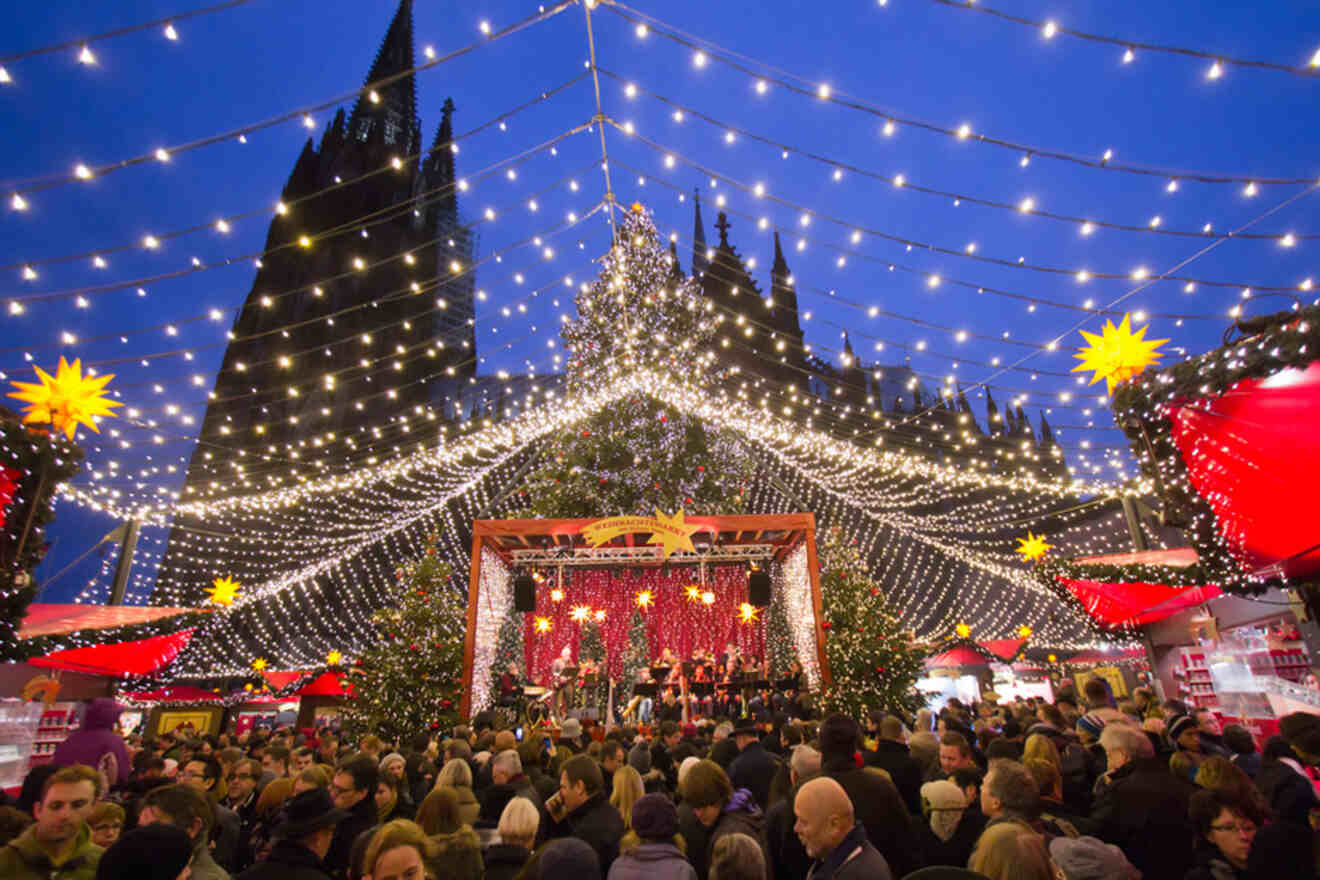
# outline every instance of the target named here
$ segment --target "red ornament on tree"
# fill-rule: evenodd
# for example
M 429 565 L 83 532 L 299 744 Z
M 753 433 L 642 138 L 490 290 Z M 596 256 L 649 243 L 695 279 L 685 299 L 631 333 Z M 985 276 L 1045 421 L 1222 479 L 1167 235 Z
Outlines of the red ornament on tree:
M 410 650 L 414 651 L 414 652 L 419 650 L 419 646 L 417 643 L 414 643 L 410 644 Z
M 704 473 L 705 468 L 703 467 L 705 466 L 698 465 L 697 468 L 697 472 L 702 473 Z

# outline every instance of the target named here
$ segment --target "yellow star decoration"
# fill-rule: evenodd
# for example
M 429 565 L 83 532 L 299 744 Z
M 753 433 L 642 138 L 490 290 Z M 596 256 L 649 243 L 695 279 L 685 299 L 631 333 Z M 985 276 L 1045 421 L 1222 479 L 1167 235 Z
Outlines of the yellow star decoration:
M 94 416 L 114 417 L 113 408 L 124 404 L 104 397 L 104 390 L 107 383 L 114 378 L 113 374 L 96 377 L 83 377 L 79 358 L 70 364 L 61 356 L 55 377 L 51 376 L 39 367 L 34 367 L 41 384 L 13 381 L 13 385 L 20 390 L 7 395 L 29 404 L 24 413 L 24 423 L 49 424 L 56 431 L 63 431 L 69 440 L 73 440 L 78 424 L 82 424 L 99 434 Z
M 744 624 L 750 624 L 756 620 L 760 609 L 748 603 L 741 603 L 739 610 L 740 621 Z
M 643 609 L 651 607 L 654 603 L 654 595 L 652 591 L 648 590 L 643 590 L 636 594 L 636 604 Z
M 258 658 L 254 659 L 251 665 L 254 670 L 260 672 L 266 669 L 268 665 L 268 661 L 264 658 Z
M 1053 545 L 1046 543 L 1043 536 L 1035 536 L 1029 531 L 1027 538 L 1018 538 L 1020 546 L 1015 551 L 1023 556 L 1024 560 L 1034 561 L 1043 558 Z
M 539 617 L 535 619 L 534 626 L 534 630 L 538 633 L 546 633 L 550 631 L 552 627 L 552 623 L 550 619 L 545 617 Z
M 598 609 L 594 611 L 594 618 L 597 623 L 605 622 L 607 615 L 606 610 L 602 609 Z
M 562 589 L 555 588 L 551 590 L 550 595 L 551 600 L 555 602 L 561 602 L 564 598 L 564 593 Z
M 701 594 L 701 602 L 709 607 L 714 604 L 716 600 L 715 595 L 713 591 L 706 591 Z
M 1025 640 L 1030 639 L 1033 634 L 1031 626 L 1023 625 L 1018 628 L 1017 633 L 1020 639 Z
M 666 517 L 660 510 L 656 509 L 656 519 L 662 530 L 653 533 L 647 544 L 661 544 L 664 558 L 678 550 L 685 550 L 689 552 L 696 552 L 691 540 L 691 535 L 700 529 L 700 526 L 686 524 L 684 520 L 684 512 L 681 508 L 671 517 Z
M 643 205 L 639 202 L 634 202 L 631 207 L 632 211 L 639 214 L 644 213 L 644 209 Z
M 958 623 L 955 628 L 955 632 L 958 637 L 965 639 L 970 637 L 972 629 L 967 623 Z
M 1052 653 L 1047 656 L 1047 662 L 1052 664 L 1057 662 L 1057 655 Z
M 229 577 L 218 578 L 213 581 L 213 587 L 207 589 L 211 602 L 217 605 L 232 606 L 238 593 L 241 588 L 241 584 Z
M 1117 327 L 1107 320 L 1101 335 L 1080 331 L 1089 344 L 1073 356 L 1083 362 L 1073 368 L 1073 372 L 1093 371 L 1095 375 L 1088 384 L 1094 384 L 1102 379 L 1106 380 L 1108 393 L 1112 395 L 1116 385 L 1143 372 L 1147 367 L 1156 363 L 1163 355 L 1155 350 L 1169 339 L 1147 340 L 1144 337 L 1149 325 L 1142 327 L 1134 333 L 1130 326 L 1130 315 L 1125 315 Z
M 340 664 L 342 660 L 342 655 L 340 651 L 336 650 L 332 650 L 327 653 L 326 660 L 327 665 L 336 666 Z
M 591 614 L 591 610 L 589 606 L 580 606 L 573 607 L 570 616 L 571 620 L 578 622 L 585 621 Z
M 699 602 L 701 599 L 701 590 L 697 585 L 693 584 L 687 586 L 685 589 L 685 595 L 688 600 L 694 602 Z

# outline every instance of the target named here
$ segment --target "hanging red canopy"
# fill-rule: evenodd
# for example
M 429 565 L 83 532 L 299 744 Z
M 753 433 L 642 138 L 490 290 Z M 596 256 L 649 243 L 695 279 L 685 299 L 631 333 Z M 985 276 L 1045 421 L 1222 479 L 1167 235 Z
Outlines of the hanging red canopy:
M 1025 643 L 1024 639 L 1002 639 L 977 642 L 981 647 L 1005 662 L 1012 660 L 1018 653 Z
M 111 677 L 150 676 L 169 664 L 187 645 L 196 629 L 189 629 L 139 640 L 61 650 L 40 658 L 34 658 L 28 661 L 32 666 L 82 672 Z
M 1056 575 L 1056 581 L 1078 600 L 1088 614 L 1098 623 L 1106 627 L 1133 627 L 1151 623 L 1221 595 L 1220 587 L 1210 585 L 1173 585 L 1143 581 L 1115 581 Z M 1197 563 L 1198 557 L 1194 548 L 1178 548 L 1171 550 L 1148 551 L 1079 558 L 1073 562 L 1072 571 L 1084 571 L 1086 566 L 1159 566 L 1167 568 L 1187 568 Z
M 957 647 L 932 656 L 925 660 L 925 668 L 944 668 L 960 666 L 988 666 L 990 661 L 980 653 L 968 647 Z
M 340 696 L 353 697 L 353 687 L 351 683 L 345 681 L 341 684 L 341 676 L 331 672 L 325 672 L 314 680 L 300 688 L 295 693 L 299 696 L 309 696 L 313 695 L 330 696 Z
M 1195 400 L 1170 410 L 1171 435 L 1180 452 L 1193 486 L 1214 512 L 1221 537 L 1246 571 L 1253 571 L 1277 564 L 1288 578 L 1304 578 L 1320 571 L 1320 532 L 1310 503 L 1320 488 L 1320 363 L 1312 363 L 1304 369 L 1286 369 L 1265 378 L 1241 380 L 1217 398 Z
M 32 603 L 28 608 L 21 623 L 18 638 L 26 639 L 47 635 L 60 635 L 80 630 L 103 629 L 151 622 L 192 612 L 199 609 L 175 607 L 117 605 L 110 606 L 77 604 Z

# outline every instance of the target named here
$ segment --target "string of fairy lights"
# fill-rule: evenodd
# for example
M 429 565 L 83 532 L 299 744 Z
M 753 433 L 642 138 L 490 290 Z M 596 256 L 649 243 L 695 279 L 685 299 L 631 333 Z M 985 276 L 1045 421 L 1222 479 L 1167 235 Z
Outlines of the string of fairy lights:
M 757 443 L 760 457 L 799 499 L 809 498 L 822 517 L 833 517 L 865 545 L 864 555 L 898 588 L 906 610 L 922 623 L 922 633 L 934 634 L 975 609 L 979 628 L 1006 633 L 1023 622 L 1023 590 L 1042 606 L 1040 615 L 1032 618 L 1037 633 L 1059 645 L 1086 644 L 1092 635 L 1078 628 L 1070 610 L 1009 562 L 1008 523 L 1042 515 L 1065 499 L 1087 493 L 1110 494 L 1113 484 L 1046 480 L 1021 472 L 962 471 L 925 460 L 921 455 L 857 446 L 830 435 L 863 410 L 833 403 L 826 394 L 823 402 L 807 405 L 808 391 L 783 391 L 757 379 L 726 377 L 705 399 L 689 388 L 669 387 L 664 379 L 649 374 L 636 381 L 622 373 L 611 378 L 612 388 L 599 398 L 584 401 L 558 395 L 549 382 L 538 402 L 535 390 L 504 423 L 487 414 L 457 422 L 451 435 L 437 443 L 434 430 L 408 455 L 400 446 L 398 458 L 331 476 L 300 476 L 298 485 L 215 499 L 152 499 L 162 487 L 137 480 L 128 492 L 110 482 L 97 485 L 96 474 L 118 469 L 88 466 L 94 482 L 73 485 L 65 495 L 93 509 L 142 518 L 159 529 L 180 515 L 214 522 L 220 537 L 185 530 L 181 553 L 185 564 L 213 566 L 219 576 L 219 559 L 245 560 L 244 583 L 251 586 L 234 611 L 217 614 L 200 641 L 179 662 L 180 675 L 226 668 L 231 672 L 245 671 L 242 665 L 224 667 L 230 661 L 218 647 L 232 638 L 235 658 L 254 645 L 290 644 L 289 663 L 323 663 L 319 648 L 331 643 L 350 652 L 370 636 L 367 611 L 388 595 L 392 574 L 383 558 L 396 562 L 419 550 L 425 529 L 440 529 L 455 559 L 466 559 L 463 537 L 465 519 L 501 496 L 500 483 L 519 469 L 532 444 L 601 406 L 645 390 L 669 404 L 745 433 Z M 771 194 L 766 186 L 720 173 L 710 162 L 700 162 L 640 136 L 636 124 L 605 119 L 614 129 L 662 154 L 667 168 L 680 163 L 744 195 L 769 201 L 798 215 L 798 228 L 771 222 L 764 214 L 762 231 L 794 232 L 796 248 L 821 246 L 837 254 L 841 270 L 850 260 L 897 264 L 805 233 L 814 223 L 911 249 L 1047 275 L 1072 276 L 1080 285 L 1092 280 L 1147 281 L 1154 273 L 1061 267 L 990 256 L 973 247 L 938 245 L 836 217 L 833 212 Z M 744 139 L 800 155 L 828 169 L 835 182 L 848 174 L 890 181 L 897 188 L 1093 228 L 1214 239 L 1213 228 L 1194 231 L 1154 222 L 1145 225 L 1086 219 L 980 196 L 958 196 L 955 190 L 912 184 L 756 134 L 632 84 L 633 81 L 597 66 L 596 71 L 674 108 L 675 115 L 696 116 L 736 139 Z M 757 76 L 738 59 L 620 4 L 602 4 L 635 25 L 638 37 L 664 32 L 672 41 L 756 77 L 757 89 L 780 87 L 833 104 L 877 115 L 878 109 L 827 86 L 800 86 L 800 79 Z M 865 302 L 861 297 L 836 296 L 834 291 L 800 282 L 797 291 L 841 304 L 855 311 L 939 329 L 958 342 L 970 340 L 1029 348 L 1034 353 L 1060 350 L 1056 343 L 1034 343 L 968 327 L 964 330 Z M 961 127 L 934 127 L 907 116 L 886 114 L 886 126 L 920 127 L 959 139 L 1021 150 L 1027 162 L 1038 156 L 1145 176 L 1158 172 L 1151 168 L 1025 147 L 1021 142 L 987 137 Z M 1121 531 L 1085 514 L 1064 515 L 1059 531 L 1050 535 L 1056 546 L 1092 553 L 1122 549 Z M 1119 316 L 1123 311 L 1050 300 L 920 270 L 917 266 L 899 268 L 922 277 L 930 287 L 957 286 L 1083 314 Z M 1314 182 L 1281 176 L 1201 175 L 1187 171 L 1159 172 L 1175 192 L 1180 182 L 1242 184 L 1244 197 L 1254 196 L 1260 187 Z M 332 461 L 328 450 L 321 464 L 348 468 L 364 461 L 411 428 L 406 419 L 388 416 L 375 439 L 379 441 Z M 137 406 L 125 429 L 162 433 L 151 415 L 179 416 L 182 428 L 190 427 L 184 408 L 204 401 Z M 154 602 L 195 601 L 198 584 L 163 566 L 155 585 Z M 1277 293 L 1310 290 L 1309 279 L 1293 285 L 1245 284 L 1216 277 L 1166 276 L 1180 284 Z M 532 331 L 487 352 L 487 357 L 534 338 L 540 320 L 521 308 L 529 297 L 491 300 L 490 309 L 501 307 L 506 321 L 519 321 L 523 313 Z M 36 266 L 99 259 L 106 269 L 110 249 L 15 263 L 28 281 L 36 281 Z M 106 286 L 104 290 L 57 290 L 49 299 L 78 300 L 113 291 L 141 288 L 176 276 L 155 276 Z M 220 321 L 235 308 L 211 311 L 119 335 L 127 346 L 129 337 L 169 331 L 185 322 Z M 400 345 L 372 362 L 391 369 L 426 357 L 426 343 Z M 329 625 L 330 616 L 321 608 L 331 585 L 350 583 L 360 575 L 363 586 L 331 606 L 334 614 L 343 614 L 344 630 Z M 1306 232 L 1250 233 L 1238 237 L 1288 248 L 1317 236 Z M 752 501 L 765 509 L 783 511 L 798 507 L 775 488 L 755 486 Z M 869 334 L 823 317 L 818 323 L 876 345 L 903 348 L 901 340 Z M 753 314 L 721 308 L 721 319 L 764 335 L 770 328 Z M 89 170 L 95 176 L 149 161 L 166 161 L 184 148 L 166 149 L 166 160 L 153 153 Z M 1000 362 L 965 359 L 936 352 L 923 343 L 911 347 L 925 356 L 967 365 L 1000 368 Z M 951 376 L 909 368 L 914 380 L 929 379 L 945 391 L 936 398 L 954 398 Z M 849 365 L 850 349 L 839 351 L 817 340 L 799 347 L 802 354 L 818 351 Z M 136 355 L 131 361 L 146 364 L 200 350 L 198 346 Z M 801 400 L 803 413 L 814 408 L 806 427 L 775 415 Z M 151 237 L 158 243 L 230 223 L 230 219 Z M 120 384 L 120 391 L 193 381 L 186 377 Z M 255 388 L 225 401 L 287 394 L 287 388 Z M 311 353 L 311 346 L 249 365 L 266 367 Z M 335 236 L 365 232 L 373 218 L 354 218 Z M 1002 368 L 1032 375 L 1067 377 L 1062 371 L 1029 370 L 1018 363 Z M 306 288 L 269 292 L 272 302 L 306 296 Z M 273 450 L 270 476 L 290 461 L 285 457 L 295 449 Z M 1091 406 L 1071 403 L 1064 392 L 1053 403 L 1062 409 L 1077 409 L 1089 417 Z M 429 294 L 446 278 L 443 273 L 413 282 Z M 1154 318 L 1205 319 L 1207 315 L 1167 311 L 1152 312 Z M 30 350 L 66 348 L 80 340 L 24 346 L 30 362 Z M 1040 389 L 1002 389 L 1017 396 L 1018 409 Z M 538 293 L 560 283 L 570 290 L 579 285 L 570 274 L 536 289 Z M 539 22 L 572 4 L 562 4 L 531 17 L 519 25 Z M 267 337 L 299 330 L 295 321 L 264 330 Z M 584 73 L 523 106 L 525 107 L 580 82 Z M 609 164 L 638 174 L 640 187 L 648 176 L 612 156 Z M 86 597 L 97 595 L 104 568 L 83 592 Z M 491 262 L 490 256 L 461 267 L 461 276 Z M 608 199 L 581 215 L 582 221 L 612 206 Z M 32 183 L 33 189 L 14 189 L 13 199 L 57 182 Z M 756 215 L 736 212 L 721 196 L 718 208 L 750 220 Z M 268 251 L 233 258 L 234 263 L 263 260 Z M 942 508 L 938 514 L 917 517 L 908 510 Z M 544 375 L 549 376 L 561 366 L 553 354 Z M 1150 487 L 1140 482 L 1124 489 L 1138 495 Z M 190 267 L 185 274 L 220 267 L 213 263 Z M 867 386 L 833 383 L 847 391 L 867 391 Z M 76 172 L 58 181 L 59 185 L 86 178 Z M 409 165 L 435 151 L 399 159 Z M 143 242 L 122 249 L 159 250 Z M 383 557 L 364 552 L 367 546 L 385 549 Z M 276 209 L 277 218 L 288 214 L 294 202 Z M 491 122 L 453 139 L 456 142 L 493 124 Z M 235 219 L 268 214 L 268 210 L 231 216 Z M 330 247 L 333 235 L 309 242 Z M 368 87 L 349 95 L 370 100 Z M 494 39 L 513 30 L 482 31 Z M 359 272 L 372 272 L 377 263 L 354 267 Z M 400 170 L 380 167 L 363 177 Z M 520 378 L 501 371 L 501 384 Z M 531 377 L 538 375 L 531 359 L 525 359 Z M 505 169 L 504 163 L 492 165 L 489 176 Z M 97 367 L 111 366 L 116 359 L 94 362 Z M 231 132 L 206 142 L 237 138 Z M 41 294 L 11 302 L 36 302 Z M 507 207 L 486 209 L 502 216 Z M 571 131 L 596 133 L 585 125 Z M 904 439 L 884 438 L 901 447 Z M 270 538 L 279 535 L 278 552 Z M 179 440 L 190 432 L 172 432 Z

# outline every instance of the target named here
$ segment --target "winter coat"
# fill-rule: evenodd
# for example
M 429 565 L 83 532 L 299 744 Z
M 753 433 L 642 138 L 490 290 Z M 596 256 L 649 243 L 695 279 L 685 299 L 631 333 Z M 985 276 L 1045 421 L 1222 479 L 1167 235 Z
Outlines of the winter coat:
M 794 830 L 796 820 L 793 795 L 778 803 L 767 812 L 764 832 L 765 848 L 767 859 L 767 877 L 773 880 L 805 877 L 811 866 L 812 861 Z
M 862 825 L 858 824 L 827 857 L 814 863 L 806 876 L 808 880 L 893 880 L 893 875 L 885 858 L 870 842 Z
M 1154 878 L 1177 878 L 1186 873 L 1192 862 L 1193 833 L 1186 819 L 1190 796 L 1195 790 L 1191 784 L 1173 775 L 1158 757 L 1133 760 L 1112 773 L 1109 785 L 1098 797 L 1090 818 L 1097 824 L 1100 838 L 1121 848 L 1128 859 L 1144 876 Z
M 575 837 L 589 844 L 599 857 L 602 873 L 606 873 L 618 854 L 619 842 L 625 832 L 623 820 L 616 808 L 609 803 L 602 792 L 596 792 L 559 822 L 550 821 L 547 836 L 551 839 L 562 837 Z
M 920 824 L 916 831 L 916 836 L 927 866 L 940 866 L 963 867 L 967 865 L 976 843 L 987 824 L 986 818 L 979 810 L 965 809 L 951 837 L 947 840 L 941 840 L 932 830 L 928 821 L 924 819 L 913 819 Z
M 710 750 L 710 759 L 727 771 L 733 762 L 740 754 L 736 744 L 730 736 L 715 743 Z
M 500 843 L 489 846 L 484 852 L 485 880 L 513 880 L 519 875 L 531 854 L 529 850 L 520 845 Z
M 729 767 L 728 774 L 734 789 L 745 788 L 752 792 L 758 807 L 763 811 L 768 809 L 770 787 L 780 762 L 757 741 L 751 741 L 741 752 Z
M 480 811 L 480 804 L 472 788 L 465 786 L 454 786 L 455 790 L 458 796 L 458 815 L 460 823 L 475 827 Z
M 1236 868 L 1226 859 L 1218 848 L 1203 841 L 1196 847 L 1195 864 L 1184 876 L 1184 880 L 1245 880 L 1248 876 L 1247 872 Z
M 765 858 L 764 816 L 754 802 L 754 796 L 746 789 L 739 789 L 734 792 L 733 798 L 727 803 L 710 832 L 706 848 L 706 866 L 709 871 L 714 848 L 719 839 L 727 835 L 737 833 L 745 834 L 758 842 Z
M 1256 778 L 1256 784 L 1268 802 L 1271 809 L 1279 819 L 1303 825 L 1309 824 L 1309 810 L 1320 807 L 1320 801 L 1311 782 L 1283 759 L 1269 756 L 1262 761 L 1261 768 Z
M 542 814 L 542 823 L 549 820 L 544 811 L 544 802 L 536 789 L 526 775 L 520 775 L 505 783 L 491 786 L 481 794 L 478 817 L 481 824 L 496 827 L 505 806 L 516 797 L 523 797 L 531 801 Z
M 1249 754 L 1236 754 L 1230 759 L 1234 764 L 1245 772 L 1248 776 L 1254 780 L 1257 778 L 1262 768 L 1262 756 L 1258 753 L 1251 753 Z
M 694 868 L 699 880 L 705 880 L 707 873 L 707 855 L 710 832 L 699 820 L 690 804 L 681 801 L 677 806 L 679 831 L 684 840 L 687 856 Z
M 210 846 L 206 839 L 196 841 L 191 867 L 190 880 L 230 880 L 230 875 L 228 871 L 214 860 Z
M 91 829 L 84 823 L 78 834 L 76 845 L 68 858 L 56 865 L 37 842 L 35 825 L 29 827 L 18 837 L 0 849 L 0 876 L 6 880 L 93 880 L 104 849 L 91 842 Z
M 254 865 L 238 875 L 237 880 L 331 880 L 323 861 L 313 852 L 296 841 L 281 839 L 274 844 L 267 859 Z
M 877 771 L 859 768 L 851 755 L 834 755 L 822 764 L 822 775 L 832 778 L 843 788 L 854 806 L 855 819 L 865 827 L 868 840 L 883 856 L 895 875 L 901 877 L 921 867 L 920 855 L 915 850 L 910 830 L 907 808 L 893 782 Z
M 653 842 L 648 841 L 617 858 L 609 870 L 606 880 L 696 880 L 696 871 L 675 844 L 661 841 Z
M 217 863 L 228 872 L 234 872 L 242 868 L 242 822 L 237 813 L 219 803 L 213 804 L 214 814 L 214 827 L 213 836 L 215 843 L 211 853 Z
M 55 766 L 86 765 L 104 773 L 111 787 L 128 780 L 132 769 L 127 749 L 122 738 L 112 730 L 123 709 L 111 698 L 97 698 L 88 705 L 84 713 L 81 726 L 58 745 L 50 761 Z
M 900 793 L 909 812 L 914 815 L 921 815 L 921 802 L 920 791 L 923 773 L 920 763 L 911 757 L 909 747 L 901 742 L 879 739 L 874 751 L 863 751 L 864 764 L 885 770 Z
M 327 872 L 336 878 L 347 877 L 353 847 L 359 835 L 375 826 L 377 808 L 373 797 L 370 793 L 352 807 L 347 818 L 343 819 L 337 826 L 327 855 L 324 860 Z
M 429 839 L 436 845 L 435 858 L 427 866 L 429 876 L 442 880 L 483 880 L 484 870 L 481 842 L 477 834 L 469 827 L 463 826 L 453 833 L 434 835 Z

